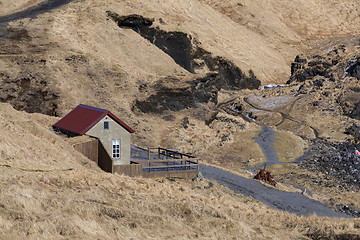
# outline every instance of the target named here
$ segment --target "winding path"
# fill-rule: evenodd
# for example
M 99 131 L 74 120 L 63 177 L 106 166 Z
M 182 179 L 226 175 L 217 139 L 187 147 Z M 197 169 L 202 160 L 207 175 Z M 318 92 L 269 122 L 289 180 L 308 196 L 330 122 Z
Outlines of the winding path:
M 265 186 L 257 181 L 245 178 L 220 169 L 213 167 L 199 164 L 200 171 L 204 177 L 210 180 L 214 180 L 227 187 L 246 196 L 250 196 L 258 200 L 271 207 L 279 210 L 286 211 L 300 215 L 308 216 L 312 214 L 316 214 L 320 216 L 350 218 L 350 216 L 335 211 L 319 202 L 309 198 L 299 193 L 295 193 L 283 192 L 276 189 Z M 148 154 L 146 150 L 135 146 L 131 146 L 131 156 L 133 160 L 135 160 L 140 158 L 147 159 Z
M 344 213 L 337 212 L 317 201 L 309 198 L 299 193 L 284 192 L 273 188 L 267 187 L 254 180 L 245 178 L 211 166 L 200 165 L 200 171 L 205 178 L 217 181 L 219 183 L 229 188 L 246 196 L 250 196 L 275 209 L 294 213 L 299 216 L 301 215 L 306 216 L 313 214 L 320 216 L 348 218 L 352 218 Z
M 277 113 L 281 114 L 282 118 L 282 120 L 274 126 L 278 126 L 281 125 L 284 121 L 286 119 L 290 121 L 294 122 L 300 125 L 308 126 L 311 130 L 312 129 L 316 138 L 319 138 L 318 133 L 318 132 L 315 128 L 308 124 L 302 121 L 297 120 L 288 114 L 291 112 L 291 111 L 296 102 L 302 98 L 298 98 L 291 102 L 288 112 L 279 111 L 273 110 L 268 109 L 257 106 L 249 101 L 249 99 L 245 97 L 244 99 L 244 103 L 245 102 L 253 108 L 258 110 L 270 112 Z
M 50 11 L 54 9 L 62 6 L 69 3 L 70 2 L 74 0 L 46 0 L 34 6 L 26 9 L 22 11 L 16 12 L 15 13 L 3 16 L 0 16 L 0 23 L 7 23 L 7 22 L 21 19 L 29 17 L 35 17 L 40 14 Z
M 276 150 L 273 144 L 275 141 L 275 137 L 276 133 L 273 131 L 271 127 L 261 126 L 261 131 L 259 136 L 254 138 L 256 143 L 260 146 L 265 156 L 266 160 L 266 162 L 254 167 L 248 168 L 248 170 L 253 171 L 254 171 L 259 168 L 263 168 L 266 163 L 268 167 L 269 166 L 273 164 L 284 164 L 283 162 L 279 162 L 277 156 Z
M 317 129 L 307 123 L 303 121 L 300 121 L 292 117 L 290 114 L 296 102 L 302 99 L 302 97 L 299 97 L 292 101 L 289 106 L 287 111 L 282 111 L 263 108 L 253 103 L 246 97 L 245 98 L 244 96 L 243 101 L 251 107 L 258 110 L 265 111 L 273 113 L 277 113 L 281 115 L 281 121 L 276 124 L 275 126 L 279 126 L 280 125 L 286 120 L 288 120 L 296 123 L 300 125 L 308 126 L 313 131 L 316 138 L 320 138 Z M 250 122 L 250 120 L 246 117 L 245 116 L 243 112 L 241 112 L 235 111 L 229 108 L 229 104 L 233 103 L 237 98 L 235 98 L 228 101 L 221 103 L 217 104 L 217 108 L 222 110 L 229 114 L 242 117 L 245 120 Z

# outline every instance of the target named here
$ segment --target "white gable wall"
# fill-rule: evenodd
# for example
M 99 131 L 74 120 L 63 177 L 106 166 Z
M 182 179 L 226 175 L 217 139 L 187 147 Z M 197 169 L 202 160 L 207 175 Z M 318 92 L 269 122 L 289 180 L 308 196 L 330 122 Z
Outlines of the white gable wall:
M 98 138 L 104 147 L 111 159 L 112 157 L 112 140 L 120 139 L 120 159 L 113 159 L 113 165 L 117 165 L 130 164 L 130 155 L 131 135 L 128 131 L 115 121 L 108 115 L 107 115 L 91 128 L 86 134 L 87 135 Z M 109 130 L 104 130 L 104 124 L 105 120 L 109 122 Z

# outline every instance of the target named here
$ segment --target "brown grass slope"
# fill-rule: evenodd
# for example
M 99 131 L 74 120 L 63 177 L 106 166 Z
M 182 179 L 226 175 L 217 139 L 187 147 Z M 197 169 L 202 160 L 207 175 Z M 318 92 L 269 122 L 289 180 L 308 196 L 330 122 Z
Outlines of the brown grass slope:
M 166 31 L 179 31 L 187 33 L 207 51 L 230 60 L 246 74 L 251 68 L 263 84 L 286 82 L 290 75 L 290 63 L 298 53 L 320 47 L 321 39 L 332 38 L 340 39 L 359 35 L 359 0 L 341 1 L 221 1 L 194 0 L 178 1 L 116 1 L 112 0 L 96 1 L 77 1 L 32 19 L 24 19 L 13 22 L 0 32 L 0 101 L 10 102 L 17 108 L 31 111 L 63 115 L 80 103 L 109 109 L 136 130 L 133 140 L 137 145 L 174 147 L 200 155 L 208 162 L 219 163 L 236 170 L 243 166 L 240 162 L 252 166 L 264 161 L 263 153 L 252 139 L 261 130 L 257 124 L 245 122 L 242 118 L 223 113 L 218 116 L 221 121 L 215 121 L 210 128 L 204 123 L 215 108 L 214 104 L 200 104 L 196 107 L 175 112 L 167 110 L 160 114 L 144 113 L 136 109 L 135 102 L 145 100 L 157 93 L 158 87 L 185 90 L 202 74 L 191 74 L 177 64 L 165 53 L 130 29 L 121 29 L 105 14 L 109 9 L 121 15 L 138 14 L 155 20 L 154 25 Z M 221 238 L 282 239 L 357 237 L 360 225 L 357 220 L 336 220 L 316 217 L 302 218 L 272 210 L 252 200 L 242 198 L 220 186 L 204 189 L 207 183 L 172 182 L 130 178 L 104 173 L 48 129 L 58 118 L 15 111 L 7 104 L 0 104 L 0 125 L 2 136 L 0 141 L 1 181 L 0 216 L 1 238 L 76 238 L 80 239 L 149 238 L 174 238 L 178 239 L 201 238 L 217 239 Z M 15 1 L 1 0 L 0 5 L 1 15 L 24 9 L 38 1 Z M 285 159 L 300 156 L 306 143 L 292 133 L 278 132 L 293 142 L 293 150 L 285 152 Z M 238 97 L 240 92 L 221 90 L 218 97 L 220 103 Z M 223 134 L 232 135 L 221 149 Z M 186 130 L 183 125 L 185 116 L 189 116 L 190 124 Z M 241 95 L 252 94 L 242 90 Z M 192 186 L 200 185 L 201 190 Z
M 252 69 L 257 77 L 265 84 L 274 82 L 279 83 L 287 81 L 290 74 L 290 64 L 296 54 L 306 49 L 311 41 L 328 37 L 339 37 L 359 35 L 359 5 L 357 0 L 347 1 L 303 1 L 295 3 L 291 1 L 245 1 L 241 2 L 231 1 L 173 1 L 169 2 L 149 1 L 75 1 L 61 8 L 39 16 L 34 19 L 25 19 L 10 23 L 2 41 L 3 51 L 0 57 L 0 70 L 2 74 L 13 81 L 28 77 L 37 79 L 41 88 L 47 88 L 61 98 L 56 102 L 57 114 L 62 115 L 80 103 L 108 108 L 135 128 L 138 132 L 135 139 L 139 144 L 146 145 L 151 138 L 157 146 L 161 141 L 160 134 L 152 134 L 149 130 L 161 130 L 163 126 L 175 127 L 173 123 L 157 118 L 133 114 L 133 105 L 136 100 L 143 100 L 155 93 L 154 85 L 169 78 L 174 79 L 174 87 L 187 86 L 199 76 L 189 73 L 178 65 L 165 53 L 130 29 L 121 29 L 106 16 L 106 11 L 111 10 L 121 15 L 138 14 L 155 19 L 154 25 L 166 31 L 180 31 L 191 35 L 200 45 L 214 56 L 221 56 L 232 61 L 245 72 Z M 6 12 L 11 14 L 14 10 L 9 8 Z M 3 5 L 12 2 L 2 0 Z M 36 3 L 29 0 L 29 4 Z
M 344 237 L 355 238 L 360 231 L 360 220 L 349 220 L 320 218 L 315 216 L 307 217 L 300 217 L 271 209 L 250 198 L 245 198 L 217 184 L 211 187 L 207 181 L 200 182 L 157 180 L 128 177 L 104 173 L 94 164 L 77 152 L 64 140 L 48 129 L 55 119 L 38 114 L 29 114 L 17 111 L 7 104 L 0 104 L 2 110 L 0 114 L 1 123 L 0 128 L 2 135 L 0 143 L 0 183 L 1 194 L 0 201 L 0 238 L 5 239 L 100 239 L 164 239 L 168 238 L 179 239 L 262 239 L 266 238 L 277 239 L 306 239 L 315 237 L 326 238 Z

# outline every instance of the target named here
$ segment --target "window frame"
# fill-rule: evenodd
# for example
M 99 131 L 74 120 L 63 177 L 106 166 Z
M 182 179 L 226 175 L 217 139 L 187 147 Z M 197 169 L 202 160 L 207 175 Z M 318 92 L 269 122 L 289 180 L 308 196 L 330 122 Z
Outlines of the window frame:
M 104 121 L 104 130 L 109 130 L 109 121 Z
M 112 159 L 120 159 L 121 157 L 121 140 L 119 139 L 113 139 L 112 142 Z

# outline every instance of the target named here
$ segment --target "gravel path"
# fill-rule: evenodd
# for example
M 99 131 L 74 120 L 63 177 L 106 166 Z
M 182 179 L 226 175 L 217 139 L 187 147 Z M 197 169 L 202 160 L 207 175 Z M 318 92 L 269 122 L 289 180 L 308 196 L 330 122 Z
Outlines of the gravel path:
M 286 211 L 300 215 L 308 216 L 314 214 L 321 216 L 333 217 L 350 218 L 348 215 L 335 211 L 319 202 L 309 198 L 299 193 L 294 193 L 284 192 L 265 186 L 254 180 L 241 177 L 220 169 L 204 165 L 200 165 L 200 171 L 205 178 L 217 181 L 219 183 L 229 188 L 246 196 L 250 196 L 275 209 Z
M 276 150 L 272 145 L 275 141 L 275 137 L 276 133 L 273 131 L 271 127 L 267 127 L 263 126 L 261 129 L 260 135 L 259 136 L 254 138 L 256 142 L 261 148 L 266 158 L 266 162 L 254 167 L 249 168 L 247 169 L 255 173 L 256 169 L 263 168 L 266 163 L 268 167 L 273 164 L 284 164 L 283 162 L 279 162 L 277 156 Z
M 271 207 L 279 210 L 286 211 L 300 215 L 308 216 L 312 214 L 316 214 L 320 216 L 351 218 L 348 215 L 334 211 L 330 208 L 317 201 L 311 199 L 299 193 L 295 193 L 283 192 L 263 185 L 257 181 L 239 176 L 220 169 L 200 164 L 200 171 L 204 177 L 210 180 L 214 180 L 227 187 L 246 196 L 250 196 L 258 200 Z M 133 146 L 131 148 L 131 156 L 133 160 L 140 159 L 147 159 L 147 150 Z

